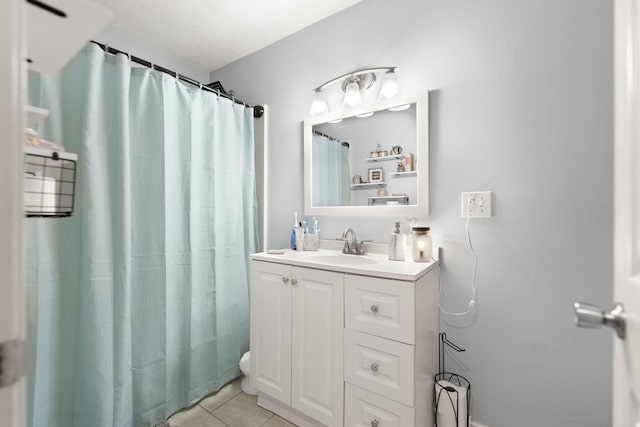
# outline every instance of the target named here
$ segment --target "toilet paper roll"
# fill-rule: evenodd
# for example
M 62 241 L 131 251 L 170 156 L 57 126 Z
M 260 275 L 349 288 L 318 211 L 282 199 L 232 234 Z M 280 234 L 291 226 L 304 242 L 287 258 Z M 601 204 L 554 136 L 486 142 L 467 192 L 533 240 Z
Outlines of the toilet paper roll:
M 56 180 L 46 177 L 35 176 L 29 175 L 25 175 L 24 186 L 24 205 L 27 211 L 36 212 L 43 214 L 55 214 L 57 210 L 56 187 Z
M 437 400 L 439 396 L 436 418 L 438 427 L 467 427 L 467 391 L 466 387 L 459 386 L 448 381 L 440 380 L 436 382 L 435 392 Z M 458 414 L 458 424 L 456 424 L 456 405 Z

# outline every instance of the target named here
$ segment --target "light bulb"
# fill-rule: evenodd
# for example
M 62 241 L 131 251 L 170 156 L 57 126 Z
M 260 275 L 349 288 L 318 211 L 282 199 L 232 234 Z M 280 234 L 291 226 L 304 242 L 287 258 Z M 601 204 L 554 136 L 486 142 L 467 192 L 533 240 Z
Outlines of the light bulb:
M 321 89 L 314 92 L 312 104 L 310 110 L 310 115 L 318 115 L 323 114 L 328 112 L 328 106 L 325 93 Z
M 380 91 L 379 96 L 380 99 L 387 99 L 391 98 L 395 96 L 399 93 L 399 87 L 396 73 L 392 70 L 387 71 L 383 77 Z
M 347 84 L 345 91 L 345 95 L 343 105 L 349 107 L 354 107 L 358 105 L 362 104 L 362 100 L 359 86 L 356 80 L 354 79 Z

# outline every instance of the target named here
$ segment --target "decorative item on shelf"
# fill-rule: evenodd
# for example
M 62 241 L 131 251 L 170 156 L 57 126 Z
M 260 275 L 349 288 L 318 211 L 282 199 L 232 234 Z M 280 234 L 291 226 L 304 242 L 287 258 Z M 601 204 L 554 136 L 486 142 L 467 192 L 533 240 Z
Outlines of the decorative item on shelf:
M 405 155 L 405 171 L 413 171 L 415 170 L 415 166 L 414 155 L 413 153 L 409 153 L 406 157 Z
M 403 162 L 399 162 L 397 165 L 397 172 L 405 172 L 405 166 Z
M 378 152 L 378 157 L 384 157 L 388 156 L 388 152 L 386 150 L 382 150 Z
M 369 169 L 368 170 L 368 176 L 369 182 L 373 183 L 378 182 L 383 182 L 383 169 L 381 168 L 371 168 Z
M 312 104 L 310 111 L 310 115 L 318 115 L 327 113 L 329 109 L 325 93 L 325 89 L 337 83 L 341 83 L 342 91 L 345 93 L 342 106 L 346 107 L 354 107 L 359 106 L 363 103 L 361 92 L 365 91 L 373 86 L 377 79 L 377 73 L 385 73 L 382 78 L 379 91 L 379 99 L 383 100 L 395 97 L 399 92 L 399 87 L 396 73 L 397 67 L 379 67 L 357 70 L 335 78 L 319 86 L 313 90 L 314 94 Z
M 352 178 L 352 184 L 362 184 L 363 182 L 363 180 L 361 176 L 356 174 Z
M 64 147 L 49 141 L 44 140 L 39 138 L 38 133 L 34 130 L 30 128 L 26 128 L 25 133 L 25 139 L 24 143 L 26 147 L 31 147 L 60 152 L 65 152 Z
M 402 147 L 400 146 L 392 146 L 390 153 L 392 155 L 398 155 L 402 154 Z
M 387 194 L 388 194 L 386 189 L 385 188 L 382 188 L 378 189 L 378 193 L 377 191 L 378 196 L 387 196 Z
M 378 153 L 377 151 L 374 151 L 370 152 L 370 157 L 372 158 L 376 158 L 378 157 Z

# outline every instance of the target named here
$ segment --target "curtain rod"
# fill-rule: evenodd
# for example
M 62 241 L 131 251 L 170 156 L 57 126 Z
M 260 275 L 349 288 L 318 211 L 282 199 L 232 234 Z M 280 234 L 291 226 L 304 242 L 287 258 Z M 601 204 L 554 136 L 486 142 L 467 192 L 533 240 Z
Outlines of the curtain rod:
M 140 58 L 102 43 L 92 40 L 89 41 L 99 46 L 105 52 L 116 55 L 118 54 L 122 54 L 128 57 L 131 61 L 148 68 L 162 72 L 166 74 L 174 76 L 177 79 L 192 85 L 198 87 L 202 90 L 208 91 L 230 100 L 238 104 L 243 105 L 247 108 L 254 108 L 254 117 L 257 118 L 262 117 L 264 109 L 261 105 L 252 106 L 227 94 L 211 88 L 195 80 L 171 70 Z
M 313 130 L 313 133 L 327 138 L 330 140 L 332 140 L 341 143 L 341 145 L 346 147 L 349 148 L 350 146 L 348 142 L 342 141 L 316 130 Z

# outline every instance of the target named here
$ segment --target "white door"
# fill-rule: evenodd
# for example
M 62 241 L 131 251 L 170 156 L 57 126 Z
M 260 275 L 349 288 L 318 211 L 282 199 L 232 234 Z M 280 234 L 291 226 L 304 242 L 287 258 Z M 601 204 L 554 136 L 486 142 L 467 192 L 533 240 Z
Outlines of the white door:
M 291 267 L 280 264 L 256 261 L 251 261 L 251 310 L 250 333 L 251 363 L 250 369 L 252 386 L 264 393 L 287 404 L 291 403 Z
M 343 426 L 343 339 L 342 335 L 344 322 L 343 299 L 343 274 L 339 273 L 303 268 L 293 268 L 292 281 L 292 399 L 291 406 L 327 426 Z
M 640 426 L 640 0 L 616 0 L 615 5 L 615 152 L 615 170 L 614 277 L 614 299 L 624 305 L 626 324 L 626 339 L 614 338 L 614 363 L 613 418 L 615 427 Z
M 25 316 L 26 301 L 22 276 L 22 230 L 23 226 L 22 197 L 22 147 L 24 123 L 23 90 L 25 66 L 25 51 L 23 47 L 24 15 L 24 0 L 3 0 L 0 13 L 0 145 L 2 154 L 0 158 L 0 424 L 4 426 L 21 427 L 25 425 L 26 403 L 26 379 L 24 375 L 24 362 L 23 345 L 25 338 L 26 321 Z

